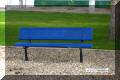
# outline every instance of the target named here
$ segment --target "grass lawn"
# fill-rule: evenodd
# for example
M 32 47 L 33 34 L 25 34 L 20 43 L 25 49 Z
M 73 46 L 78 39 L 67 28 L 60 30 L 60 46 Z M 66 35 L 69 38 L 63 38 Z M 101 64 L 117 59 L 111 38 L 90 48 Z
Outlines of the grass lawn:
M 70 13 L 55 13 L 39 12 L 32 12 L 26 11 L 28 12 L 16 11 L 7 11 L 6 14 L 6 45 L 14 45 L 15 43 L 16 42 L 20 40 L 18 40 L 18 36 L 19 28 L 22 27 L 26 26 L 29 27 L 90 27 L 94 28 L 94 40 L 91 42 L 95 45 L 94 46 L 93 48 L 106 49 L 114 49 L 114 41 L 110 41 L 108 37 L 110 20 L 110 15 L 108 14 L 86 14 Z M 2 26 L 0 28 L 0 35 L 2 36 L 4 32 L 2 31 L 4 30 Z M 0 39 L 0 44 L 3 45 L 3 39 Z M 52 40 L 55 42 L 57 41 Z M 78 42 L 80 41 L 75 41 Z M 1 23 L 0 25 L 2 25 Z M 63 42 L 65 42 L 64 40 Z M 71 42 L 70 40 L 69 42 Z
M 5 13 L 4 12 L 0 12 L 0 45 L 4 45 L 5 41 L 4 35 L 5 33 Z

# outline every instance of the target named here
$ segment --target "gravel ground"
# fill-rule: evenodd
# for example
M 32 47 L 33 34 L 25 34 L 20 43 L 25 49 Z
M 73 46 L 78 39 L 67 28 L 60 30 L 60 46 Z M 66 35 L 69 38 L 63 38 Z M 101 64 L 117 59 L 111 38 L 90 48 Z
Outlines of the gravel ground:
M 8 10 L 13 10 L 26 11 L 34 11 L 47 12 L 61 12 L 72 13 L 70 12 L 75 13 L 89 13 L 89 7 L 38 7 L 24 8 L 14 8 L 14 5 L 13 8 L 5 9 Z M 95 8 L 95 11 L 91 13 L 103 13 L 101 14 L 106 13 L 104 14 L 109 13 L 107 14 L 111 13 L 111 9 L 103 8 Z
M 0 11 L 5 11 L 5 9 L 4 8 L 0 8 Z
M 23 48 L 7 47 L 6 48 L 6 75 L 114 75 L 115 73 L 115 51 L 113 50 L 106 50 L 88 49 L 83 49 L 84 62 L 82 63 L 79 62 L 79 49 L 75 48 L 76 49 L 68 48 L 70 49 L 66 48 L 28 48 L 29 56 L 30 61 L 24 61 L 24 52 Z M 109 69 L 105 72 L 101 71 L 95 72 L 86 72 L 87 67 L 88 68 L 100 69 L 104 69 L 108 68 Z
M 0 80 L 5 74 L 5 47 L 0 47 Z

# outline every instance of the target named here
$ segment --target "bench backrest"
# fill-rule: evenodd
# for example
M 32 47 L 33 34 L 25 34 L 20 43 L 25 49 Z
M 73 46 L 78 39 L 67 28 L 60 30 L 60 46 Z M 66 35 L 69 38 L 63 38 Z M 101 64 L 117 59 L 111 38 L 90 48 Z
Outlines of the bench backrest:
M 91 28 L 21 28 L 20 31 L 20 36 L 19 36 L 21 40 L 92 40 L 93 38 L 93 29 Z

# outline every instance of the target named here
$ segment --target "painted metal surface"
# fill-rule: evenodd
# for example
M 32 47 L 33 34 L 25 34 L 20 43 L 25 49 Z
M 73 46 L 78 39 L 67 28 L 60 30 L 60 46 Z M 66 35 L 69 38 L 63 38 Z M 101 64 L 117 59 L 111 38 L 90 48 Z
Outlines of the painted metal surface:
M 78 40 L 82 41 L 87 40 L 93 40 L 93 29 L 91 28 L 21 28 L 20 31 L 20 35 L 19 35 L 21 40 Z M 48 43 L 32 42 L 19 42 L 15 44 L 15 46 L 34 47 L 62 47 L 77 48 L 90 48 L 94 45 L 92 44 L 86 43 L 80 42 L 82 43 L 59 43 L 61 42 L 57 43 L 53 43 L 49 42 Z
M 91 28 L 21 28 L 20 33 L 20 39 L 23 40 L 41 40 L 39 39 L 46 40 L 92 40 L 93 38 L 92 39 L 93 31 L 92 33 L 93 29 Z

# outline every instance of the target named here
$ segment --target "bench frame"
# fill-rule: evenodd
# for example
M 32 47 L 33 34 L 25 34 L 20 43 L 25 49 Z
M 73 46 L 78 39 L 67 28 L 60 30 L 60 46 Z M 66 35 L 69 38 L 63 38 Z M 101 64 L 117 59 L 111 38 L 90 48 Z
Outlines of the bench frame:
M 25 55 L 25 61 L 29 61 L 28 55 L 28 51 L 26 50 L 30 47 L 24 47 Z M 80 52 L 80 61 L 82 64 L 83 60 L 83 57 L 82 48 L 79 48 Z

